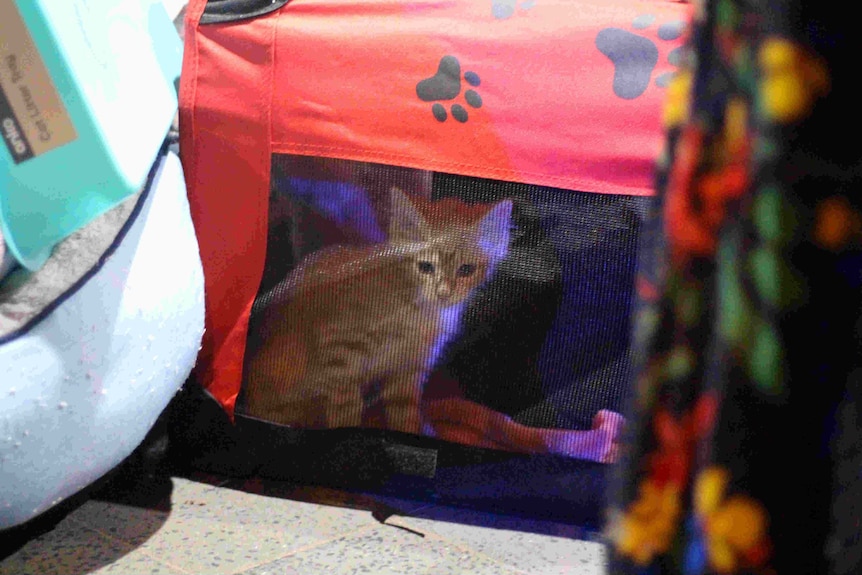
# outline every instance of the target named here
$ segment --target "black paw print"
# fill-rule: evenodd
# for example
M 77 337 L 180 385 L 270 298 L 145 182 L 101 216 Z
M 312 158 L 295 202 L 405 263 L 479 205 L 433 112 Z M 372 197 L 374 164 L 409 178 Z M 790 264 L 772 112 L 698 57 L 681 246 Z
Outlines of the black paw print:
M 495 18 L 500 20 L 507 19 L 514 15 L 517 7 L 519 7 L 523 10 L 528 10 L 534 6 L 535 0 L 492 0 L 492 13 Z
M 439 102 L 453 100 L 461 94 L 461 68 L 459 60 L 450 54 L 440 59 L 437 71 L 432 77 L 420 81 L 416 87 L 417 96 L 424 102 L 436 102 L 431 106 L 432 113 L 438 121 L 443 122 L 447 120 L 448 114 L 444 105 Z M 482 104 L 482 98 L 476 90 L 469 89 L 464 92 L 464 99 L 467 105 L 473 108 L 480 108 Z M 459 122 L 463 123 L 468 120 L 468 113 L 466 108 L 458 103 L 453 103 L 450 108 L 452 117 Z M 478 87 L 481 82 L 480 77 L 474 72 L 467 71 L 463 76 L 464 81 L 471 86 Z
M 599 32 L 595 41 L 596 47 L 614 63 L 613 91 L 619 97 L 625 99 L 635 99 L 645 92 L 649 85 L 653 72 L 658 64 L 659 50 L 655 42 L 648 37 L 618 28 L 606 28 Z M 670 41 L 678 39 L 685 31 L 685 22 L 676 20 L 661 24 L 654 32 L 660 41 Z M 639 30 L 649 28 L 655 21 L 655 15 L 643 14 L 634 19 L 631 27 Z M 682 48 L 677 48 L 668 53 L 668 62 L 676 67 L 680 64 Z M 657 86 L 666 88 L 673 73 L 666 73 L 658 76 L 655 80 Z

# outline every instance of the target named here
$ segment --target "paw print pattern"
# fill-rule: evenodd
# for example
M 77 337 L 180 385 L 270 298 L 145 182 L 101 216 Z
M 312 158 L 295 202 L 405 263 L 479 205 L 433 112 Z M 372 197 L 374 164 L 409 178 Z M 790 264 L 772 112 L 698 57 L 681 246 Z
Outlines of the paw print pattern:
M 424 102 L 434 102 L 431 109 L 434 117 L 440 122 L 445 122 L 448 117 L 446 107 L 439 102 L 453 100 L 461 94 L 461 68 L 459 60 L 450 54 L 441 58 L 436 74 L 419 82 L 416 87 L 417 96 Z M 473 108 L 480 108 L 483 102 L 479 93 L 472 89 L 464 91 L 464 100 L 467 105 Z M 467 109 L 459 103 L 453 103 L 450 108 L 452 117 L 457 121 L 463 123 L 467 121 L 469 116 Z M 478 87 L 482 81 L 476 72 L 464 72 L 463 79 L 469 86 Z
M 528 10 L 534 6 L 535 2 L 534 0 L 492 0 L 492 13 L 495 18 L 500 20 L 507 19 L 514 15 L 517 7 L 519 7 L 523 10 Z
M 658 63 L 659 51 L 655 42 L 648 37 L 618 28 L 606 28 L 599 32 L 595 41 L 597 49 L 614 63 L 613 91 L 619 97 L 625 99 L 634 99 L 643 94 L 648 87 L 654 71 Z M 671 41 L 680 38 L 685 30 L 685 22 L 677 19 L 660 25 L 656 31 L 657 38 L 662 41 Z M 632 29 L 643 30 L 652 26 L 657 18 L 653 14 L 644 14 L 635 18 L 632 23 Z M 668 55 L 668 61 L 671 65 L 679 66 L 682 56 L 682 46 L 671 51 Z M 673 73 L 664 73 L 655 78 L 655 84 L 660 87 L 667 87 Z

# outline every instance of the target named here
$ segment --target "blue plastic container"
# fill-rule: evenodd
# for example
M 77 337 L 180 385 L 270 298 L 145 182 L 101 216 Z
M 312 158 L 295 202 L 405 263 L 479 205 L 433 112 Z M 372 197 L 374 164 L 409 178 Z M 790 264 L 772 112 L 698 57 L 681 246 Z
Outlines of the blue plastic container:
M 174 82 L 180 73 L 182 45 L 162 0 L 3 0 L 0 4 L 0 135 L 0 225 L 10 253 L 25 267 L 36 270 L 48 258 L 54 245 L 140 188 L 176 113 L 177 100 Z

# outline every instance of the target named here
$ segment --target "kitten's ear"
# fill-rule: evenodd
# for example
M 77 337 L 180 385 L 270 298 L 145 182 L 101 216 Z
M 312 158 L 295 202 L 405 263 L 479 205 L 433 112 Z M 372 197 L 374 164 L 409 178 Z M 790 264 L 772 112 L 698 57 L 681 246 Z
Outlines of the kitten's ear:
M 419 242 L 426 239 L 426 224 L 422 216 L 404 192 L 394 186 L 390 191 L 390 200 L 391 204 L 389 232 L 390 241 Z
M 494 205 L 491 209 L 478 224 L 478 230 L 479 244 L 491 259 L 501 260 L 506 257 L 509 248 L 511 220 L 513 205 L 512 200 L 504 200 Z

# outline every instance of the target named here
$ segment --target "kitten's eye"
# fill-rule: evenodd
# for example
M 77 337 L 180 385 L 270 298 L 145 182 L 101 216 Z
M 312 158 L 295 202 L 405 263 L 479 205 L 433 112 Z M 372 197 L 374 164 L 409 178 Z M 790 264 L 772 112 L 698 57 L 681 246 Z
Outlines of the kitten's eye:
M 457 271 L 457 275 L 460 277 L 466 277 L 470 276 L 474 274 L 476 270 L 476 266 L 472 264 L 462 264 Z
M 431 262 L 425 261 L 420 261 L 417 265 L 419 272 L 425 274 L 430 274 L 434 272 L 434 266 Z

